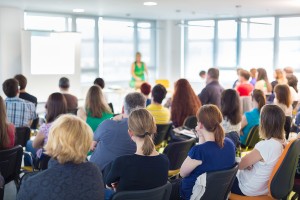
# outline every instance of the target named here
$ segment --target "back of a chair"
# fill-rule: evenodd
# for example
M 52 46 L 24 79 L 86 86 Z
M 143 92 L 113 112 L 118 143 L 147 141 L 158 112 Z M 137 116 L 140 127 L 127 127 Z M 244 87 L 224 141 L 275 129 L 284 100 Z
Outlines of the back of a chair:
M 31 131 L 29 127 L 18 127 L 17 129 L 16 127 L 15 138 L 15 145 L 22 145 L 20 146 L 25 147 L 27 142 L 30 138 L 30 135 Z
M 207 177 L 206 186 L 205 192 L 201 198 L 201 200 L 211 199 L 218 200 L 226 200 L 228 195 L 230 191 L 237 173 L 238 169 L 238 164 L 234 164 L 236 165 L 231 169 L 207 173 Z
M 247 147 L 252 147 L 252 149 L 259 140 L 260 140 L 259 137 L 259 126 L 257 125 L 255 126 L 253 126 L 249 132 L 246 140 L 245 145 Z
M 114 112 L 113 104 L 112 103 L 108 103 L 109 106 L 112 112 L 113 114 Z
M 170 123 L 168 124 L 159 124 L 155 125 L 157 126 L 157 133 L 154 138 L 154 144 L 157 145 L 161 144 L 163 141 L 167 139 L 168 135 L 169 132 L 172 127 L 172 124 Z
M 41 157 L 40 157 L 38 166 L 39 170 L 44 170 L 48 169 L 48 163 L 51 158 L 51 157 L 44 153 L 42 153 Z
M 156 188 L 147 190 L 133 191 L 127 191 L 117 192 L 114 196 L 113 194 L 112 200 L 169 200 L 172 188 L 172 187 L 171 183 L 167 182 L 167 184 L 163 186 Z
M 0 171 L 5 180 L 5 183 L 8 183 L 13 180 L 17 180 L 19 176 L 20 172 L 21 165 L 22 161 L 23 150 L 22 146 L 18 145 L 10 149 L 0 151 Z
M 241 97 L 240 98 L 240 103 L 241 109 L 241 113 L 244 114 L 244 113 L 249 111 L 252 110 L 252 97 L 250 96 L 243 96 Z
M 184 121 L 183 126 L 188 128 L 191 129 L 195 129 L 195 128 L 197 125 L 197 120 L 196 116 L 188 116 Z
M 190 149 L 194 146 L 196 142 L 195 139 L 191 138 L 191 139 L 185 141 L 170 143 L 168 145 L 164 150 L 163 154 L 167 155 L 170 164 L 169 166 L 169 170 L 175 170 L 179 169 L 186 158 Z
M 289 137 L 290 132 L 292 123 L 292 118 L 290 116 L 286 116 L 286 119 L 284 127 L 285 132 L 286 136 L 286 139 L 290 138 Z
M 297 167 L 299 157 L 300 149 L 300 139 L 296 140 L 292 141 L 285 147 L 284 151 L 280 157 L 272 172 L 271 177 L 269 183 L 269 190 L 272 197 L 276 199 L 281 199 L 287 197 L 287 195 L 293 190 L 295 172 Z
M 170 84 L 169 80 L 165 79 L 159 79 L 155 81 L 156 84 L 160 84 L 163 85 L 167 90 L 170 86 Z

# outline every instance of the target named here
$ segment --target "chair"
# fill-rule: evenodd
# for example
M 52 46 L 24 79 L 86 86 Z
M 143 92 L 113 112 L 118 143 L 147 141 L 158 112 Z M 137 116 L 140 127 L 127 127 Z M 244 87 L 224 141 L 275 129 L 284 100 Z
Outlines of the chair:
M 235 194 L 231 194 L 229 198 L 231 200 L 260 200 L 283 199 L 287 199 L 287 197 L 292 190 L 293 189 L 295 172 L 297 167 L 299 154 L 300 150 L 300 139 L 292 141 L 285 147 L 284 151 L 277 162 L 273 170 L 268 183 L 269 189 L 269 194 L 267 195 L 258 196 L 254 197 L 250 196 L 243 196 Z
M 246 148 L 245 151 L 248 151 L 249 148 L 254 148 L 255 145 L 261 140 L 259 134 L 259 126 L 257 125 L 255 126 L 253 126 L 249 132 L 249 133 L 246 140 L 245 144 Z
M 183 126 L 190 129 L 195 129 L 195 128 L 197 125 L 197 120 L 196 116 L 188 116 L 184 121 Z
M 0 153 L 0 172 L 4 179 L 6 184 L 14 180 L 17 190 L 19 186 L 20 177 L 19 177 L 22 160 L 23 150 L 22 146 L 19 145 L 7 150 L 1 150 Z M 0 196 L 1 194 L 0 199 L 3 199 L 4 191 L 4 184 L 3 188 L 0 188 Z
M 170 87 L 170 83 L 169 80 L 165 79 L 159 79 L 155 81 L 156 84 L 160 84 L 164 86 L 166 89 Z
M 238 170 L 238 164 L 236 163 L 234 167 L 230 169 L 221 171 L 211 172 L 207 173 L 206 183 L 206 187 L 205 192 L 201 198 L 201 200 L 211 199 L 218 200 L 226 200 L 230 192 Z
M 169 124 L 159 124 L 155 125 L 157 126 L 157 133 L 154 138 L 154 143 L 156 147 L 156 149 L 159 149 L 162 145 L 163 142 L 167 139 L 168 135 L 169 132 L 172 127 L 172 123 L 167 123 Z
M 110 108 L 112 113 L 114 113 L 113 103 L 112 105 L 112 103 L 108 103 L 108 104 Z
M 22 145 L 20 146 L 25 147 L 27 142 L 30 138 L 31 131 L 29 127 L 18 127 L 17 129 L 16 127 L 15 138 L 15 145 Z
M 164 154 L 168 157 L 170 165 L 169 166 L 169 176 L 175 176 L 179 174 L 180 170 L 180 168 L 182 164 L 186 158 L 191 147 L 195 145 L 196 142 L 195 139 L 191 138 L 191 139 L 185 141 L 170 143 L 168 145 L 164 150 L 163 154 Z
M 114 196 L 113 194 L 112 200 L 169 200 L 172 188 L 171 182 L 170 184 L 168 181 L 166 185 L 156 188 L 147 190 L 133 191 L 125 191 L 117 192 Z
M 286 139 L 290 138 L 289 137 L 290 131 L 291 131 L 292 119 L 290 116 L 286 116 L 286 120 L 284 125 L 284 129 L 286 134 Z
M 250 96 L 243 96 L 241 97 L 240 97 L 241 113 L 244 114 L 244 113 L 249 111 L 252 110 L 252 97 Z

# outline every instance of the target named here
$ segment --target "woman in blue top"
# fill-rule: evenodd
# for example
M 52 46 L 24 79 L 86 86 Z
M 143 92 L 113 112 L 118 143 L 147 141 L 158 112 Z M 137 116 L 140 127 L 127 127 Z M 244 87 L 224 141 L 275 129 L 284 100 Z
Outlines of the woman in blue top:
M 223 129 L 221 125 L 223 118 L 221 113 L 219 109 L 214 105 L 206 105 L 201 107 L 197 114 L 198 123 L 196 128 L 197 134 L 199 138 L 199 145 L 194 146 L 190 151 L 187 157 L 182 165 L 180 170 L 180 174 L 183 178 L 180 191 L 182 199 L 190 199 L 192 192 L 193 188 L 198 177 L 202 174 L 207 172 L 223 170 L 232 168 L 235 163 L 235 147 L 233 143 L 229 138 L 225 138 L 225 134 Z
M 241 126 L 241 130 L 240 139 L 242 144 L 245 145 L 246 140 L 249 133 L 252 127 L 256 125 L 259 125 L 260 113 L 261 109 L 266 103 L 265 95 L 264 94 L 261 90 L 256 89 L 254 90 L 253 91 L 252 98 L 252 102 L 253 110 L 245 113 L 242 118 Z

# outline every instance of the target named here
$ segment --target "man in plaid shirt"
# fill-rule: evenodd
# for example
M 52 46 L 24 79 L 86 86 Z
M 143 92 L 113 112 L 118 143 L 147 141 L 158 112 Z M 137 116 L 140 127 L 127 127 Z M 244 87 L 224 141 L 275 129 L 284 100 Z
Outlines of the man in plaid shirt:
M 35 117 L 35 105 L 32 103 L 28 101 L 21 99 L 18 97 L 19 91 L 19 84 L 17 80 L 15 79 L 8 79 L 2 84 L 3 91 L 7 97 L 5 101 L 6 105 L 6 109 L 8 122 L 12 123 L 16 127 L 30 127 L 32 121 Z

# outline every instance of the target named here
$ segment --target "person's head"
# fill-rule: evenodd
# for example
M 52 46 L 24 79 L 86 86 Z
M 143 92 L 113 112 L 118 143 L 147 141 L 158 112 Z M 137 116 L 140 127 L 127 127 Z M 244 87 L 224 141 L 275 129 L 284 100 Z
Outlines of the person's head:
M 6 117 L 6 110 L 4 101 L 2 97 L 0 95 L 0 149 L 3 149 L 9 145 L 9 138 L 7 132 L 7 126 L 8 128 Z
M 254 89 L 252 93 L 252 100 L 254 107 L 257 107 L 260 112 L 262 108 L 266 103 L 266 99 L 264 94 L 263 91 L 256 89 Z
M 97 78 L 94 80 L 94 84 L 99 86 L 102 88 L 100 89 L 104 89 L 105 85 L 105 83 L 103 79 L 101 78 Z
M 197 111 L 201 105 L 201 103 L 198 97 L 195 93 L 190 84 L 186 79 L 180 79 L 175 83 L 175 87 L 172 99 L 172 107 L 175 109 L 171 109 L 171 118 L 172 120 L 175 124 L 175 126 L 181 126 L 186 117 L 190 116 L 191 115 L 195 115 Z
M 62 91 L 63 90 L 67 91 L 68 90 L 70 86 L 70 82 L 68 78 L 64 77 L 62 77 L 61 79 L 60 77 L 59 83 L 59 87 Z
M 92 85 L 94 86 L 91 86 L 87 93 L 85 103 L 85 109 L 89 112 L 90 112 L 92 117 L 101 118 L 103 112 L 110 113 L 111 113 L 111 110 L 106 101 L 103 94 L 101 87 L 97 85 Z
M 219 77 L 219 70 L 216 68 L 210 68 L 207 73 L 207 83 L 208 83 L 215 80 L 218 81 Z
M 140 93 L 136 92 L 134 92 L 126 95 L 124 102 L 124 111 L 126 115 L 129 115 L 134 109 L 139 108 L 145 108 L 146 104 L 146 100 L 144 96 Z
M 141 85 L 140 89 L 142 94 L 145 94 L 143 95 L 148 96 L 150 94 L 151 90 L 151 85 L 149 83 L 145 82 Z
M 8 79 L 2 84 L 2 88 L 4 93 L 7 97 L 12 98 L 17 96 L 19 92 L 19 83 L 16 79 L 12 78 L 14 79 Z
M 137 52 L 136 55 L 136 62 L 141 62 L 141 56 L 142 56 L 140 52 Z
M 240 75 L 240 71 L 244 69 L 241 68 L 237 68 L 236 70 L 238 77 Z
M 297 93 L 298 91 L 298 85 L 297 87 L 298 83 L 298 80 L 296 76 L 292 74 L 287 76 L 288 84 L 290 86 L 294 88 Z
M 268 139 L 273 138 L 280 139 L 284 139 L 284 134 L 285 114 L 281 108 L 276 105 L 265 105 L 262 109 L 261 113 L 260 120 L 259 132 L 262 139 Z
M 16 74 L 14 78 L 19 82 L 20 90 L 24 90 L 26 88 L 27 84 L 27 80 L 25 76 L 21 74 Z
M 280 84 L 287 83 L 286 75 L 285 72 L 281 69 L 276 69 L 274 73 L 274 77 L 278 82 Z
M 136 109 L 131 112 L 129 116 L 128 123 L 128 131 L 133 141 L 137 142 L 137 140 L 143 141 L 143 143 L 142 150 L 144 155 L 149 155 L 154 151 L 155 147 L 154 143 L 153 142 L 153 138 L 156 133 L 157 127 L 156 129 L 156 124 L 154 119 L 150 112 L 143 108 L 139 108 L 141 109 Z
M 224 118 L 226 117 L 230 122 L 231 124 L 235 125 L 241 122 L 242 118 L 241 113 L 240 98 L 238 93 L 233 89 L 227 89 L 222 92 L 221 99 L 221 111 Z
M 286 105 L 288 108 L 292 103 L 292 98 L 289 86 L 286 84 L 277 84 L 274 89 L 276 100 L 277 98 L 278 103 L 280 103 Z
M 288 66 L 284 68 L 284 70 L 286 74 L 287 75 L 291 75 L 295 72 L 294 71 L 293 67 Z
M 242 69 L 239 71 L 239 80 L 241 83 L 249 81 L 250 77 L 250 73 L 246 70 Z
M 206 72 L 204 71 L 200 71 L 199 76 L 203 79 L 207 78 L 206 77 Z
M 267 88 L 267 91 L 270 92 L 272 91 L 272 87 L 268 79 L 267 73 L 265 69 L 263 68 L 258 68 L 257 71 L 257 81 L 264 80 L 266 84 Z
M 65 98 L 63 94 L 59 93 L 52 93 L 48 98 L 47 102 L 45 107 L 46 107 L 47 112 L 46 119 L 47 123 L 51 123 L 52 122 L 59 116 L 67 113 L 67 103 Z
M 251 68 L 250 70 L 251 78 L 256 78 L 256 76 L 257 70 L 255 68 Z
M 223 119 L 222 114 L 218 108 L 217 106 L 209 104 L 210 105 L 205 105 L 201 107 L 197 113 L 198 126 L 195 128 L 199 130 L 204 129 L 210 134 L 213 134 L 215 141 L 221 149 L 224 145 L 224 143 L 225 133 L 221 125 L 221 123 Z
M 78 164 L 85 162 L 87 154 L 89 150 L 92 143 L 93 133 L 91 128 L 82 120 L 78 117 L 73 115 L 63 115 L 58 118 L 51 126 L 48 138 L 48 141 L 45 147 L 46 154 L 55 159 L 61 164 L 69 162 L 73 163 Z
M 166 96 L 167 92 L 166 88 L 162 85 L 161 84 L 157 84 L 157 86 L 156 84 L 152 90 L 152 98 L 155 104 L 156 103 L 161 104 L 163 100 Z

